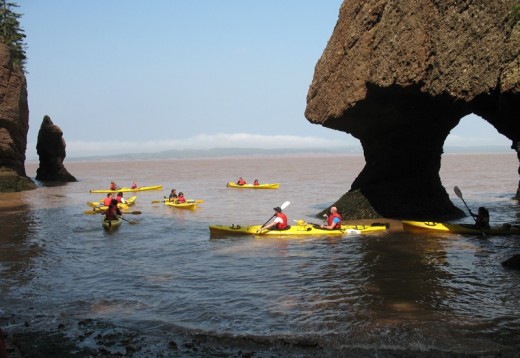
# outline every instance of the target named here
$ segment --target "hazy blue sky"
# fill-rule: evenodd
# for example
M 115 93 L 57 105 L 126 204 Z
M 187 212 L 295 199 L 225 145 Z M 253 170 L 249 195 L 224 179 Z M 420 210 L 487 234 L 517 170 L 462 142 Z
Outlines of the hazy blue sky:
M 21 24 L 27 36 L 27 70 L 30 116 L 27 157 L 34 158 L 38 129 L 46 113 L 63 130 L 69 157 L 73 156 L 134 152 L 153 152 L 171 149 L 241 146 L 266 148 L 359 145 L 358 141 L 350 135 L 311 124 L 304 117 L 307 91 L 312 79 L 315 65 L 324 49 L 336 23 L 342 0 L 267 0 L 255 1 L 233 0 L 154 0 L 150 1 L 120 0 L 75 1 L 71 0 L 18 0 Z M 508 140 L 479 118 L 472 116 L 472 120 L 463 120 L 448 139 L 449 145 L 510 145 Z

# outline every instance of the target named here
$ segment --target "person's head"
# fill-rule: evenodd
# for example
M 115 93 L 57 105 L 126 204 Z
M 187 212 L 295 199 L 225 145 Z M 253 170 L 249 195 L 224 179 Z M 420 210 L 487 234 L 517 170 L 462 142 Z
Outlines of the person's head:
M 181 192 L 180 191 L 179 196 L 184 196 L 183 192 Z
M 111 205 L 116 206 L 117 206 L 118 202 L 116 199 L 112 199 L 111 204 Z
M 478 210 L 478 214 L 484 216 L 489 216 L 489 214 L 488 210 L 484 207 L 479 207 Z
M 337 208 L 334 206 L 333 205 L 330 209 L 330 213 L 333 214 L 337 212 Z
M 171 193 L 175 193 L 176 191 L 176 189 L 172 189 L 171 192 Z
M 106 193 L 108 194 L 105 196 L 109 197 L 113 194 L 109 193 Z
M 122 197 L 123 195 L 123 193 L 122 192 L 118 192 L 117 196 L 118 196 Z
M 111 181 L 111 184 L 115 184 L 115 182 L 113 181 Z
M 273 208 L 274 211 L 278 213 L 281 213 L 282 211 L 283 210 L 279 207 L 277 207 Z

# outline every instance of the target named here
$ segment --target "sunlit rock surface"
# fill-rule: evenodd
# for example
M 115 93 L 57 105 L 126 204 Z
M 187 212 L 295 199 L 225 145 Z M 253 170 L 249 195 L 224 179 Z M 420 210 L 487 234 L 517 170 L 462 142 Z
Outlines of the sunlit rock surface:
M 4 44 L 0 43 L 0 192 L 13 192 L 33 189 L 37 186 L 27 177 L 25 170 L 25 155 L 27 143 L 27 135 L 29 127 L 29 111 L 28 107 L 26 79 L 22 69 L 15 65 L 9 50 Z

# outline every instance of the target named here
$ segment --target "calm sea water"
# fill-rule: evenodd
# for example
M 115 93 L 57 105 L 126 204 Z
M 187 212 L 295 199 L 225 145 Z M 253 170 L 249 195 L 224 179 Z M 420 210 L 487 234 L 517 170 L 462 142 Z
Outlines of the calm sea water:
M 399 221 L 381 220 L 392 223 L 390 232 L 342 237 L 267 238 L 249 237 L 210 238 L 208 224 L 262 224 L 273 214 L 272 208 L 290 200 L 291 204 L 285 211 L 291 220 L 302 219 L 317 222 L 315 215 L 345 193 L 364 165 L 363 156 L 303 156 L 294 157 L 118 162 L 66 162 L 66 167 L 80 182 L 56 186 L 42 186 L 31 192 L 1 194 L 0 259 L 0 314 L 4 331 L 15 332 L 27 319 L 33 329 L 55 329 L 58 323 L 65 324 L 63 331 L 86 346 L 95 345 L 87 330 L 77 323 L 89 319 L 140 332 L 140 344 L 135 356 L 204 355 L 170 350 L 167 343 L 179 336 L 193 336 L 233 347 L 247 342 L 256 356 L 297 355 L 335 356 L 347 352 L 375 356 L 394 356 L 402 352 L 450 353 L 514 356 L 520 349 L 520 272 L 503 269 L 500 262 L 520 252 L 520 237 L 466 236 L 443 234 L 417 235 L 402 232 Z M 513 154 L 443 155 L 441 178 L 454 203 L 466 212 L 463 202 L 453 194 L 453 186 L 459 186 L 468 205 L 475 211 L 481 204 L 489 207 L 493 222 L 519 222 L 519 203 L 512 199 L 519 183 L 517 155 Z M 124 224 L 116 233 L 103 232 L 99 216 L 84 214 L 87 201 L 100 200 L 103 194 L 89 194 L 89 189 L 106 188 L 111 180 L 128 187 L 134 179 L 140 185 L 164 185 L 163 191 L 139 192 L 135 208 L 143 214 L 125 216 L 138 224 Z M 188 198 L 205 200 L 195 211 L 185 211 L 150 203 L 167 195 L 172 187 L 184 192 Z M 239 190 L 226 188 L 226 183 L 241 176 L 251 181 L 282 183 L 279 190 Z M 27 163 L 27 174 L 34 178 L 38 164 Z M 124 353 L 124 344 L 105 348 Z M 470 216 L 459 221 L 471 222 Z

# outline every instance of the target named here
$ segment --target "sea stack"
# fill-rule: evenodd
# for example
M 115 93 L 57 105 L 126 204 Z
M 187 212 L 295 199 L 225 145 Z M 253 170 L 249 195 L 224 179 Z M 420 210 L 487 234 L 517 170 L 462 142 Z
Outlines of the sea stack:
M 37 173 L 36 179 L 42 181 L 76 182 L 76 178 L 69 173 L 64 166 L 63 162 L 66 156 L 66 144 L 64 139 L 62 130 L 58 126 L 54 124 L 49 116 L 45 115 L 42 122 L 38 135 L 37 148 L 37 153 L 39 157 L 40 164 Z

